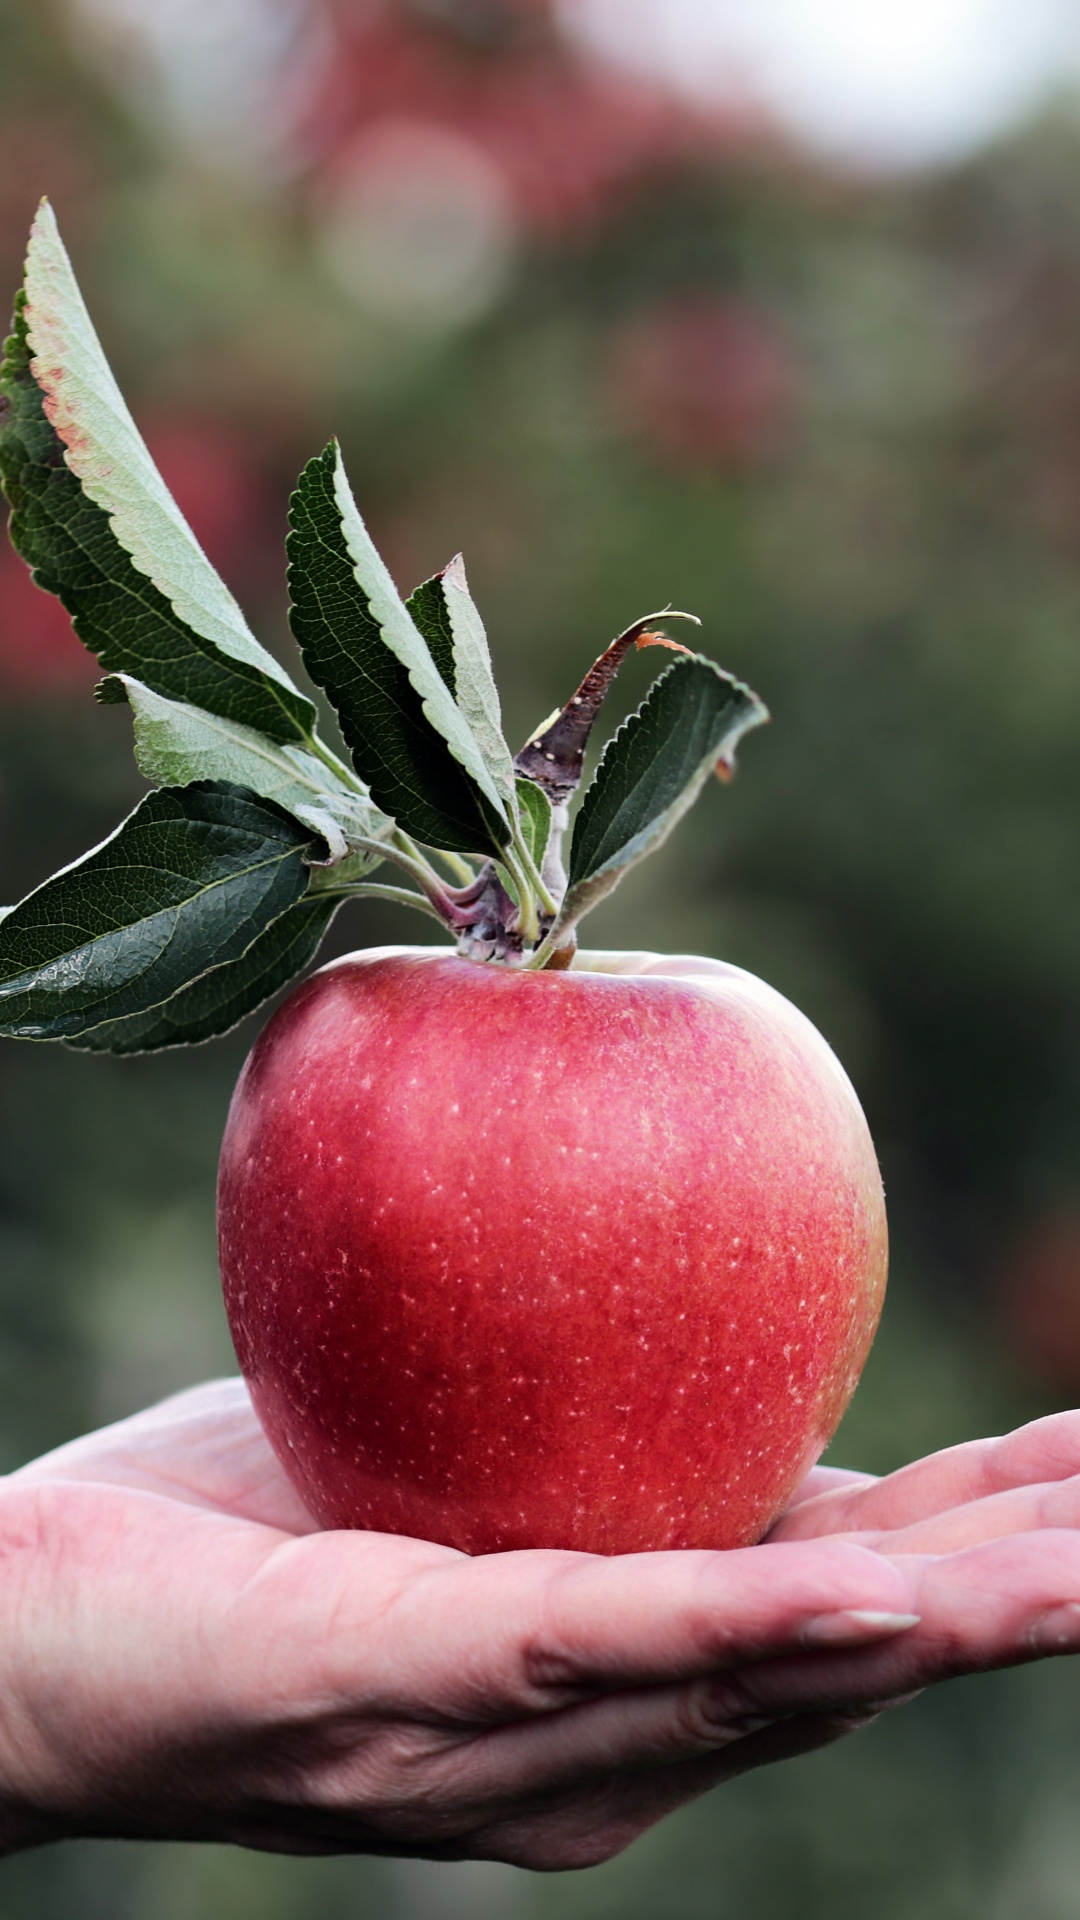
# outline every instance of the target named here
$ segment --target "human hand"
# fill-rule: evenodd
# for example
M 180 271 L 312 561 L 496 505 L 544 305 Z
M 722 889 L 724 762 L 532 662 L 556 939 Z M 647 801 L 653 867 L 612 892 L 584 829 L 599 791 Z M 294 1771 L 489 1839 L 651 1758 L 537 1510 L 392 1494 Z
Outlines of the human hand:
M 605 1561 L 575 1554 L 523 1553 L 476 1559 L 394 1536 L 318 1532 L 266 1444 L 238 1380 L 196 1390 L 34 1463 L 0 1487 L 1 1828 L 11 1848 L 73 1833 L 221 1839 L 276 1850 L 393 1852 L 504 1858 L 535 1867 L 575 1867 L 608 1857 L 668 1810 L 730 1775 L 823 1743 L 872 1717 L 876 1706 L 946 1674 L 1066 1649 L 1080 1643 L 1080 1541 L 1061 1526 L 1080 1443 L 1078 1416 L 942 1455 L 880 1482 L 818 1469 L 768 1545 L 731 1554 L 660 1554 Z M 909 1607 L 923 1617 L 909 1632 L 897 1620 Z
M 919 1582 L 920 1627 L 885 1651 L 875 1664 L 882 1692 L 1046 1655 L 1080 1650 L 1080 1412 L 1070 1411 L 1041 1419 L 1005 1436 L 966 1443 L 934 1454 L 881 1479 L 834 1469 L 814 1469 L 768 1539 L 787 1544 L 825 1538 L 859 1544 L 923 1567 Z
M 480 1559 L 392 1535 L 319 1532 L 266 1444 L 241 1381 L 220 1381 L 61 1449 L 0 1482 L 0 1831 L 9 1849 L 72 1834 L 211 1839 L 292 1852 L 361 1851 L 495 1857 L 542 1868 L 579 1866 L 609 1856 L 669 1809 L 728 1775 L 833 1738 L 872 1715 L 875 1693 L 853 1680 L 840 1698 L 815 1648 L 880 1644 L 914 1612 L 912 1574 L 862 1546 L 822 1540 L 729 1553 L 671 1553 L 604 1559 L 569 1553 L 512 1553 Z
M 1080 1411 L 1069 1411 L 1034 1421 L 1008 1435 L 964 1443 L 929 1456 L 883 1478 L 832 1468 L 814 1468 L 769 1536 L 775 1542 L 839 1536 L 894 1553 L 939 1554 L 1044 1529 L 1073 1529 L 1080 1525 Z

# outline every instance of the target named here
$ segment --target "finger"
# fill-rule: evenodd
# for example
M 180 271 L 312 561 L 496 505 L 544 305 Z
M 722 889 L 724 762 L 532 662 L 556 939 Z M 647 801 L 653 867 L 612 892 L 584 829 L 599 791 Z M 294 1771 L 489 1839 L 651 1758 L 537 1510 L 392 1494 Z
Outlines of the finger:
M 137 1414 L 70 1442 L 9 1475 L 12 1484 L 58 1478 L 137 1488 L 295 1534 L 315 1532 L 316 1525 L 279 1464 L 253 1411 L 245 1383 L 238 1378 L 225 1378 L 190 1389 Z
M 927 1564 L 920 1583 L 928 1615 L 922 1635 L 928 1654 L 922 1665 L 937 1660 L 936 1678 L 1080 1650 L 1080 1534 L 1072 1530 L 1046 1530 L 1036 1533 L 995 1540 Z
M 771 1538 L 783 1540 L 805 1539 L 830 1533 L 902 1527 L 957 1506 L 1031 1482 L 1041 1483 L 1066 1479 L 1080 1473 L 1080 1411 L 1071 1411 L 1037 1420 L 1004 1437 L 970 1442 L 938 1453 L 863 1487 L 827 1489 L 796 1505 L 778 1522 Z
M 472 1808 L 514 1806 L 571 1791 L 578 1793 L 627 1774 L 678 1769 L 691 1762 L 715 1761 L 795 1715 L 770 1686 L 759 1690 L 750 1669 L 700 1679 L 678 1686 L 650 1689 L 592 1700 L 544 1717 L 495 1729 L 467 1743 L 449 1743 L 443 1754 L 431 1753 L 424 1769 L 424 1807 L 434 1797 L 444 1806 L 457 1797 Z M 819 1712 L 855 1725 L 877 1712 L 878 1701 L 836 1703 L 831 1681 L 818 1688 L 824 1704 L 817 1709 L 809 1699 L 798 1715 Z M 712 1768 L 714 1775 L 743 1770 L 733 1757 Z M 782 1735 L 771 1744 L 783 1747 Z
M 834 1742 L 877 1716 L 875 1710 L 857 1714 L 809 1714 L 785 1720 L 707 1757 L 630 1773 L 611 1773 L 589 1787 L 576 1786 L 568 1793 L 487 1821 L 468 1834 L 468 1853 L 542 1871 L 563 1871 L 596 1865 L 613 1858 L 658 1821 L 740 1772 L 802 1754 Z M 465 1851 L 459 1841 L 453 1857 Z
M 1050 1530 L 993 1540 L 950 1555 L 923 1561 L 919 1583 L 920 1625 L 907 1635 L 854 1657 L 845 1653 L 822 1660 L 838 1698 L 854 1686 L 862 1691 L 877 1684 L 885 1694 L 917 1688 L 948 1678 L 1080 1650 L 1080 1534 L 1072 1530 Z M 764 1676 L 767 1697 L 773 1683 L 788 1697 L 808 1685 L 807 1676 L 792 1671 L 798 1663 L 778 1662 L 776 1673 Z M 820 1672 L 810 1684 L 821 1685 Z
M 964 1504 L 905 1527 L 859 1533 L 860 1544 L 887 1549 L 890 1554 L 931 1554 L 942 1557 L 988 1541 L 1050 1529 L 1074 1529 L 1080 1527 L 1080 1475 L 1069 1480 L 1022 1487 Z
M 769 1537 L 780 1537 L 777 1529 L 783 1525 L 783 1520 L 796 1509 L 824 1494 L 834 1494 L 862 1491 L 878 1484 L 878 1476 L 846 1469 L 817 1466 L 811 1469 L 792 1497 L 781 1521 L 776 1524 Z
M 363 1560 L 362 1536 L 337 1535 L 295 1544 L 289 1554 L 317 1549 L 324 1583 L 331 1553 L 339 1556 L 333 1602 L 334 1632 L 324 1656 L 343 1704 L 355 1695 L 360 1672 L 378 1700 L 400 1703 L 404 1691 L 432 1715 L 471 1725 L 551 1711 L 587 1694 L 661 1684 L 829 1639 L 863 1641 L 911 1621 L 913 1581 L 904 1569 L 858 1546 L 828 1541 L 718 1553 L 660 1553 L 607 1558 L 568 1554 L 516 1553 L 439 1564 L 419 1572 L 376 1619 L 364 1599 L 364 1582 L 348 1576 Z
M 592 1866 L 612 1858 L 657 1821 L 737 1773 L 828 1744 L 867 1723 L 879 1709 L 862 1712 L 809 1714 L 777 1723 L 731 1747 L 680 1763 L 630 1771 L 615 1769 L 608 1758 L 590 1777 L 577 1773 L 570 1784 L 563 1778 L 556 1788 L 511 1800 L 503 1790 L 495 1802 L 478 1806 L 452 1794 L 437 1812 L 425 1797 L 410 1807 L 404 1797 L 376 1824 L 350 1800 L 348 1791 L 338 1794 L 339 1805 L 278 1806 L 272 1816 L 240 1814 L 225 1837 L 244 1845 L 307 1853 L 349 1852 L 418 1853 L 426 1858 L 453 1861 L 469 1858 L 495 1859 L 543 1872 Z
M 539 1720 L 521 1721 L 475 1738 L 447 1735 L 441 1748 L 429 1740 L 420 1760 L 392 1790 L 384 1815 L 390 1832 L 410 1844 L 430 1832 L 431 1807 L 439 1807 L 454 1839 L 478 1822 L 486 1826 L 505 1817 L 515 1824 L 563 1801 L 579 1805 L 590 1795 L 632 1809 L 635 1832 L 706 1785 L 851 1731 L 877 1715 L 883 1704 L 879 1698 L 836 1703 L 831 1682 L 816 1689 L 828 1706 L 792 1712 L 787 1701 L 764 1697 L 749 1671 L 579 1703 Z M 344 1810 L 356 1792 L 358 1777 L 369 1778 L 380 1757 L 368 1747 L 356 1768 L 348 1761 L 323 1779 L 321 1805 Z
M 1080 1535 L 1072 1530 L 1050 1530 L 993 1540 L 941 1558 L 905 1558 L 905 1563 L 918 1580 L 919 1626 L 860 1650 L 776 1659 L 748 1668 L 740 1679 L 763 1713 L 772 1708 L 796 1712 L 825 1704 L 829 1698 L 838 1705 L 900 1696 L 958 1675 L 1028 1662 L 1038 1658 L 1080 1651 Z

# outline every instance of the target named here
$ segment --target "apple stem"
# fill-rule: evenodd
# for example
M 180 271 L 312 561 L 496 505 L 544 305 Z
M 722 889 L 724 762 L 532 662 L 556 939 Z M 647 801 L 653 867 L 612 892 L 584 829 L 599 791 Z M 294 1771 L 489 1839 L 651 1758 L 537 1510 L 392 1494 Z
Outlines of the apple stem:
M 565 943 L 554 948 L 543 966 L 543 970 L 554 971 L 568 970 L 571 966 L 577 950 L 577 941 L 576 934 L 572 929 Z
M 573 933 L 567 934 L 566 928 L 552 928 L 545 937 L 523 962 L 523 967 L 527 970 L 544 970 L 567 938 L 575 939 Z
M 548 930 L 543 939 L 522 963 L 527 970 L 559 969 L 569 965 L 577 945 L 576 918 L 572 921 L 558 921 Z M 566 950 L 568 958 L 561 960 L 558 956 Z
M 549 894 L 556 903 L 553 913 L 556 917 L 567 890 L 568 878 L 562 855 L 563 839 L 569 823 L 569 808 L 566 801 L 553 801 L 552 806 L 552 818 L 548 842 L 543 861 L 542 876 Z

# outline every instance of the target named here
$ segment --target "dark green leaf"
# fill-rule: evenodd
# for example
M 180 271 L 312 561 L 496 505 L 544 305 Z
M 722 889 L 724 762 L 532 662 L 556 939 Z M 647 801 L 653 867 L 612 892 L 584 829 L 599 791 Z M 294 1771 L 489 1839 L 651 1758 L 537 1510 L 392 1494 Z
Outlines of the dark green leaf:
M 105 1022 L 148 1013 L 212 969 L 241 958 L 260 934 L 306 892 L 311 833 L 276 807 L 222 782 L 151 792 L 107 841 L 39 887 L 0 922 L 0 1033 L 39 1039 L 76 1037 Z
M 732 770 L 735 746 L 742 734 L 769 718 L 758 697 L 702 655 L 680 657 L 654 684 L 644 703 L 608 744 L 576 820 L 571 847 L 568 891 L 559 922 L 569 927 L 611 890 L 625 871 L 661 843 L 690 806 L 707 778 L 719 766 Z
M 416 839 L 449 850 L 487 854 L 499 851 L 510 838 L 510 827 L 474 740 L 368 538 L 348 492 L 334 443 L 305 467 L 291 503 L 288 550 L 292 627 L 310 673 L 332 701 L 357 769 L 376 805 Z
M 105 1023 L 66 1042 L 74 1048 L 125 1054 L 198 1043 L 225 1033 L 300 973 L 313 959 L 340 902 L 315 896 L 303 898 L 268 925 L 239 959 L 214 968 L 147 1013 Z
M 303 741 L 315 727 L 315 709 L 243 627 L 241 614 L 188 533 L 192 558 L 188 600 L 205 633 L 175 609 L 184 601 L 169 569 L 160 574 L 172 597 L 134 562 L 116 534 L 114 517 L 93 499 L 65 456 L 65 448 L 45 412 L 44 396 L 33 376 L 24 297 L 20 296 L 0 372 L 0 393 L 9 405 L 0 427 L 0 477 L 11 507 L 10 531 L 13 544 L 32 569 L 37 584 L 58 597 L 72 617 L 76 633 L 107 669 L 131 673 L 160 693 L 259 729 L 277 741 Z M 198 605 L 210 598 L 206 575 L 211 575 L 227 608 L 235 608 L 236 623 L 230 631 L 216 609 Z
M 456 695 L 456 684 L 453 645 L 453 635 L 441 572 L 417 586 L 405 603 L 406 608 L 426 643 L 439 673 L 451 695 Z

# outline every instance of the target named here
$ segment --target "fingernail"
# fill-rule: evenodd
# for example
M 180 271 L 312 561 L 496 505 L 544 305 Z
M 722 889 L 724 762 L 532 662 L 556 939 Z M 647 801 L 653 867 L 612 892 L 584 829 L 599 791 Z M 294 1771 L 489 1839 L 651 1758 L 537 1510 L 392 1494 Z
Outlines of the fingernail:
M 919 1624 L 921 1615 L 869 1610 L 849 1610 L 818 1615 L 804 1624 L 798 1637 L 806 1647 L 833 1647 L 854 1646 L 905 1631 Z
M 1064 1603 L 1046 1611 L 1036 1619 L 1028 1629 L 1027 1637 L 1031 1650 L 1042 1653 L 1050 1653 L 1074 1650 L 1080 1645 L 1080 1603 Z

